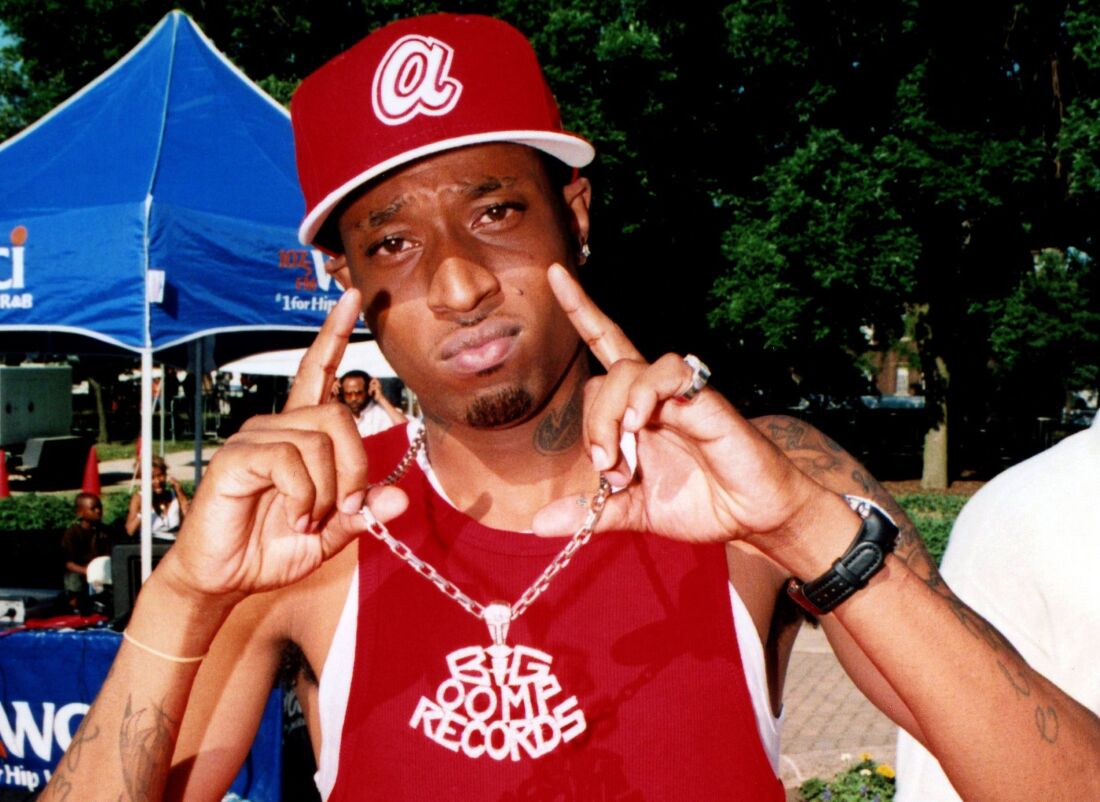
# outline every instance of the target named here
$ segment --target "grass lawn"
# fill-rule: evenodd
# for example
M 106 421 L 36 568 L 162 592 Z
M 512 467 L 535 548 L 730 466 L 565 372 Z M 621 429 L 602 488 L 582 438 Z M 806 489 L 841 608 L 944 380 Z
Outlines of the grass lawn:
M 133 459 L 136 454 L 136 441 L 122 442 L 96 443 L 97 459 L 101 462 L 119 459 Z M 186 452 L 194 451 L 194 440 L 164 440 L 165 453 Z M 155 453 L 160 454 L 160 442 L 158 439 L 155 443 Z
M 953 523 L 969 496 L 961 495 L 924 492 L 897 496 L 897 501 L 912 519 L 930 552 L 938 564 L 942 558 Z

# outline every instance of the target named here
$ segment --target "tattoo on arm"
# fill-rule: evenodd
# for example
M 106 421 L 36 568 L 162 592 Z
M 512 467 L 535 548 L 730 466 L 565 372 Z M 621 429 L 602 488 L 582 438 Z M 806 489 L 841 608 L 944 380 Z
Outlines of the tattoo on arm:
M 1002 634 L 955 595 L 945 582 L 912 521 L 884 487 L 834 441 L 808 424 L 794 418 L 774 417 L 754 422 L 801 470 L 835 492 L 864 496 L 887 511 L 899 525 L 899 540 L 894 554 L 933 591 L 944 600 L 966 631 L 987 645 L 996 654 L 998 667 L 1020 700 L 1032 697 L 1029 666 Z M 1035 719 L 1039 736 L 1046 743 L 1055 744 L 1059 732 L 1058 711 L 1044 700 L 1032 700 L 1036 702 Z
M 802 439 L 806 431 L 806 424 L 795 418 L 773 417 L 767 419 L 765 434 L 784 451 L 788 452 L 802 447 Z
M 172 755 L 175 734 L 178 730 L 179 723 L 170 718 L 159 705 L 136 710 L 132 706 L 132 701 L 128 697 L 119 738 L 119 745 L 125 789 L 130 800 L 142 800 L 151 799 L 165 779 Z
M 97 740 L 101 733 L 99 727 L 93 722 L 82 722 L 64 757 L 64 769 L 75 772 L 79 767 L 81 761 L 83 746 Z

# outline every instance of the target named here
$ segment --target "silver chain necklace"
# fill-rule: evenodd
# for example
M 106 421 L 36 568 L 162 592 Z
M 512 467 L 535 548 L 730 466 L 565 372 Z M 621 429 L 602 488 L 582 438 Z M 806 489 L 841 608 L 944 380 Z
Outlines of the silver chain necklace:
M 553 659 L 548 653 L 524 645 L 508 646 L 506 640 L 510 623 L 524 613 L 592 536 L 610 493 L 610 482 L 602 475 L 583 524 L 543 572 L 512 605 L 499 600 L 484 605 L 476 601 L 390 533 L 365 504 L 360 512 L 369 533 L 388 547 L 390 551 L 467 612 L 486 623 L 492 643 L 486 648 L 474 646 L 457 649 L 446 657 L 452 675 L 440 684 L 434 697 L 422 696 L 409 725 L 448 749 L 475 759 L 485 756 L 497 760 L 541 757 L 563 742 L 570 741 L 586 729 L 586 719 L 574 696 L 559 702 L 562 685 L 549 670 Z M 371 487 L 395 484 L 404 476 L 426 442 L 426 429 L 420 430 L 391 474 Z
M 497 600 L 485 606 L 472 598 L 440 573 L 434 566 L 418 557 L 409 547 L 393 536 L 383 524 L 376 520 L 366 505 L 360 513 L 367 523 L 367 529 L 374 537 L 382 542 L 399 558 L 435 585 L 438 590 L 475 617 L 487 622 L 495 643 L 501 617 L 506 616 L 500 636 L 502 642 L 506 635 L 509 622 L 518 618 L 547 588 L 555 576 L 567 566 L 578 549 L 588 542 L 601 516 L 610 492 L 610 482 L 601 474 L 598 489 L 591 502 L 585 520 L 569 541 L 543 572 L 512 605 Z M 370 487 L 394 485 L 404 476 L 426 442 L 426 429 L 421 428 L 394 470 L 385 478 Z

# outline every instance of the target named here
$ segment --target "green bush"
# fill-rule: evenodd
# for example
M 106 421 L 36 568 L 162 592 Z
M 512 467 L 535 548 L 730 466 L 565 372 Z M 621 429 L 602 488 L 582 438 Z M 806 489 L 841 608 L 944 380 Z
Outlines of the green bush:
M 66 527 L 74 521 L 74 494 L 70 496 L 29 494 L 0 499 L 0 530 L 8 531 L 54 529 Z
M 933 558 L 939 563 L 942 558 L 952 526 L 964 504 L 969 500 L 969 496 L 926 493 L 897 496 L 897 501 L 913 521 Z
M 77 492 L 67 494 L 44 494 L 28 493 L 0 499 L 0 530 L 9 531 L 51 529 L 64 529 L 75 521 L 74 502 Z M 130 494 L 124 491 L 105 493 L 102 497 L 104 509 L 103 522 L 109 526 L 122 527 L 128 511 Z M 186 491 L 191 483 L 183 483 Z
M 895 785 L 895 773 L 892 767 L 887 764 L 879 764 L 868 754 L 862 754 L 858 762 L 841 771 L 828 781 L 815 777 L 804 782 L 798 789 L 803 802 L 889 802 L 894 799 Z
M 107 526 L 116 526 L 120 529 L 124 526 L 129 508 L 130 494 L 126 492 L 106 493 L 102 498 L 104 510 L 103 520 Z

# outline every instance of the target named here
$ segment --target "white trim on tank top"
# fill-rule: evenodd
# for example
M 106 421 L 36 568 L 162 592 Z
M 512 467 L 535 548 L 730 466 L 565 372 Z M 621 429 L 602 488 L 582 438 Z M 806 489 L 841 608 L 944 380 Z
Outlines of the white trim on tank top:
M 355 651 L 358 617 L 359 575 L 357 566 L 352 575 L 347 596 L 319 679 L 318 698 L 321 745 L 317 771 L 314 778 L 323 800 L 327 800 L 334 787 L 338 773 L 344 718 L 349 698 Z M 729 592 L 732 613 L 745 676 L 760 738 L 773 769 L 778 777 L 780 739 L 782 715 L 778 718 L 772 715 L 766 677 L 763 648 L 748 610 L 731 582 Z M 418 456 L 418 464 L 439 496 L 450 503 L 422 450 Z M 410 443 L 420 426 L 420 422 L 413 420 L 407 427 Z M 631 436 L 631 443 L 623 448 L 633 469 L 634 444 Z

